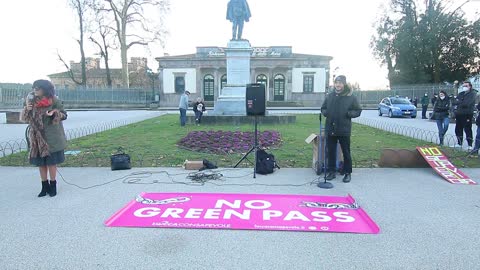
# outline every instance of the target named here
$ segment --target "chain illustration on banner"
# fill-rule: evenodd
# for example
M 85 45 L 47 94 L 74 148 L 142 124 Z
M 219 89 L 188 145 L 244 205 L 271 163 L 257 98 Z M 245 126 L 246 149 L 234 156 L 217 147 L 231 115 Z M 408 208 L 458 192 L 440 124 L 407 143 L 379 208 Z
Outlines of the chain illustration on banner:
M 301 202 L 303 203 L 299 205 L 302 207 L 315 208 L 334 209 L 359 209 L 359 205 L 356 203 L 351 204 L 339 203 L 331 203 L 313 202 Z
M 137 196 L 136 201 L 143 204 L 154 205 L 163 205 L 168 204 L 181 203 L 190 201 L 190 198 L 186 197 L 182 197 L 172 198 L 161 200 L 154 200 L 146 198 L 140 197 L 142 196 Z

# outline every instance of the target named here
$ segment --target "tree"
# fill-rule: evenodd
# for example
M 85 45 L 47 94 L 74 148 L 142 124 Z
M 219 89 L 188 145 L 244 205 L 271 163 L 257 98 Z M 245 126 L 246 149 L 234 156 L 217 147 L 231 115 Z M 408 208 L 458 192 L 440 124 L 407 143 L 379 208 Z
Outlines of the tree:
M 479 49 L 480 40 L 478 24 L 479 26 L 479 20 L 470 24 L 465 18 L 461 7 L 470 1 L 466 1 L 451 12 L 447 12 L 446 3 L 447 1 L 429 0 L 425 15 L 420 22 L 428 32 L 425 33 L 425 42 L 430 45 L 428 53 L 431 58 L 427 62 L 431 81 L 437 83 L 444 81 L 462 80 L 476 70 L 472 69 L 479 61 L 475 59 L 480 56 Z
M 106 72 L 107 85 L 110 89 L 112 86 L 111 71 L 109 67 L 109 49 L 116 49 L 112 41 L 112 31 L 113 31 L 109 25 L 107 16 L 106 12 L 102 10 L 99 6 L 94 4 L 92 7 L 95 12 L 95 17 L 96 27 L 92 29 L 89 39 L 95 44 L 99 52 L 100 57 L 104 59 L 105 68 Z
M 159 42 L 163 43 L 166 32 L 163 23 L 164 16 L 169 9 L 169 0 L 104 0 L 108 3 L 106 9 L 112 13 L 114 18 L 114 26 L 112 27 L 115 32 L 120 47 L 122 67 L 122 82 L 125 87 L 129 87 L 129 77 L 127 51 L 134 45 L 139 45 L 146 46 L 153 42 Z M 147 19 L 146 12 L 146 8 L 151 8 L 159 13 L 156 24 L 153 20 Z
M 79 46 L 81 58 L 80 60 L 81 70 L 81 79 L 79 80 L 75 78 L 75 74 L 57 51 L 57 55 L 59 59 L 65 66 L 68 71 L 69 75 L 73 82 L 85 88 L 87 83 L 86 68 L 85 54 L 84 47 L 84 35 L 86 31 L 87 23 L 87 14 L 91 5 L 92 0 L 68 0 L 69 6 L 75 11 L 78 20 L 79 38 L 76 40 Z
M 388 77 L 391 86 L 402 84 L 431 83 L 438 83 L 446 81 L 462 80 L 478 68 L 478 64 L 480 37 L 479 21 L 469 22 L 465 19 L 461 8 L 468 0 L 451 11 L 451 1 L 445 0 L 427 0 L 424 13 L 419 12 L 415 0 L 391 0 L 391 9 L 376 23 L 376 32 L 370 44 L 374 55 L 382 64 L 386 64 L 388 69 Z

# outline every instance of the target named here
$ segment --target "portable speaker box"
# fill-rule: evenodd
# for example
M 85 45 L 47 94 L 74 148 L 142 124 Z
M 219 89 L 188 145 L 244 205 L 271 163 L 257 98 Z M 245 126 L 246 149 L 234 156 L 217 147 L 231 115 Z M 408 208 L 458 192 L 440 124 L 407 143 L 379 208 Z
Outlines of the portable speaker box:
M 264 116 L 266 113 L 266 99 L 265 84 L 248 84 L 246 88 L 246 109 L 247 115 L 252 116 Z

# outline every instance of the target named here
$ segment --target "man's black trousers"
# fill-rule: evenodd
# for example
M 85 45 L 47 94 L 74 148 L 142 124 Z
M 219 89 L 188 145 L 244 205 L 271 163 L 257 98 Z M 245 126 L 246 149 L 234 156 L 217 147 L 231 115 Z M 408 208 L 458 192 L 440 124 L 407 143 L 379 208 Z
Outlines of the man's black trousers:
M 461 115 L 456 115 L 456 121 L 455 132 L 457 139 L 458 144 L 461 145 L 463 144 L 463 132 L 465 131 L 466 138 L 468 146 L 472 146 L 473 139 L 472 130 L 472 122 L 473 114 L 463 114 Z
M 352 162 L 350 150 L 350 136 L 327 136 L 326 140 L 327 152 L 327 168 L 328 172 L 336 172 L 336 167 L 337 141 L 340 145 L 342 150 L 344 161 L 344 165 L 343 169 L 344 173 L 352 173 Z

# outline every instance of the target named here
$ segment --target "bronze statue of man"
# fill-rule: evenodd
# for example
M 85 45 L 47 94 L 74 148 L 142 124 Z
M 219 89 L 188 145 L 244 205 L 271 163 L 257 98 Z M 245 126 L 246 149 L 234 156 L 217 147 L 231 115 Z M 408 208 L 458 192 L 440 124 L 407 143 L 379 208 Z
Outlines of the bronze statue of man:
M 248 22 L 251 15 L 250 10 L 248 4 L 245 0 L 230 0 L 227 7 L 227 14 L 226 19 L 233 23 L 232 32 L 232 40 L 241 40 L 243 30 L 244 22 Z

